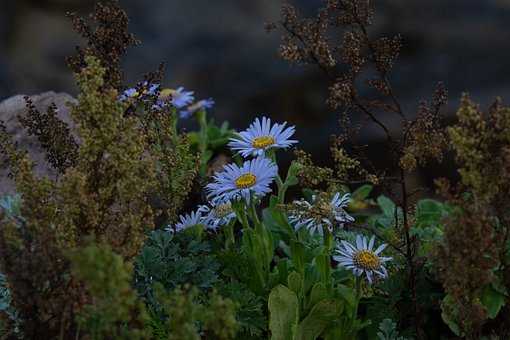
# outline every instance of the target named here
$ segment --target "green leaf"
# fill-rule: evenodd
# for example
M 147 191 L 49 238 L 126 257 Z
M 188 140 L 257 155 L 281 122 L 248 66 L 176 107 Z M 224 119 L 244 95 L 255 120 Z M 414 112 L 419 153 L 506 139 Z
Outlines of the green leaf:
M 501 292 L 495 289 L 494 289 L 492 285 L 487 285 L 484 289 L 482 293 L 481 300 L 482 304 L 486 307 L 488 314 L 489 318 L 494 319 L 505 304 L 506 296 Z
M 188 132 L 187 135 L 187 137 L 189 141 L 192 145 L 198 145 L 200 138 L 198 133 L 196 132 Z
M 298 174 L 301 168 L 301 164 L 300 163 L 296 161 L 292 161 L 291 165 L 289 167 L 287 174 L 287 178 L 292 177 L 296 177 Z
M 320 301 L 326 299 L 328 296 L 328 292 L 326 287 L 323 283 L 319 282 L 313 286 L 311 291 L 307 308 L 308 309 L 315 305 Z
M 278 208 L 277 209 L 278 200 L 276 196 L 272 196 L 270 200 L 270 207 L 263 210 L 262 213 L 264 223 L 275 236 L 278 236 L 287 243 L 291 243 L 289 241 L 296 238 L 294 230 L 290 224 L 288 223 L 286 215 Z M 276 245 L 279 243 L 277 241 Z
M 377 332 L 378 339 L 381 340 L 405 340 L 405 338 L 398 335 L 397 324 L 390 319 L 386 318 L 381 321 L 379 325 L 379 332 Z
M 350 306 L 354 306 L 356 303 L 356 297 L 355 290 L 351 288 L 348 286 L 342 284 L 338 284 L 340 285 L 337 285 L 336 289 L 338 292 L 347 303 Z
M 331 283 L 331 272 L 330 259 L 328 255 L 323 254 L 318 256 L 315 259 L 318 270 L 320 274 L 321 281 L 327 286 Z
M 205 151 L 202 155 L 202 161 L 203 163 L 207 163 L 212 157 L 213 155 L 213 151 L 209 150 L 205 150 Z
M 260 239 L 259 235 L 257 235 L 253 229 L 247 229 L 243 231 L 242 246 L 242 251 L 246 254 L 251 266 L 252 266 L 253 275 L 251 275 L 249 285 L 251 289 L 257 292 L 261 292 L 264 288 L 266 282 L 265 271 L 265 265 L 266 259 L 265 248 L 262 241 Z
M 270 315 L 269 326 L 271 333 L 271 340 L 293 340 L 299 320 L 299 303 L 296 294 L 286 287 L 282 285 L 277 285 L 271 292 L 269 296 L 268 306 Z
M 305 272 L 304 291 L 306 292 L 310 290 L 313 286 L 315 284 L 321 279 L 321 276 L 316 266 L 310 263 L 306 263 L 305 266 Z
M 278 197 L 274 195 L 271 195 L 270 198 L 270 202 L 269 207 L 272 209 L 276 207 L 278 203 Z
M 370 194 L 373 188 L 373 186 L 369 184 L 365 184 L 354 191 L 351 196 L 353 200 L 363 200 L 367 198 Z
M 285 180 L 284 185 L 288 187 L 296 185 L 299 183 L 297 176 L 301 166 L 298 162 L 294 161 L 293 161 L 290 166 L 287 173 Z
M 448 294 L 444 298 L 441 304 L 442 311 L 441 316 L 443 320 L 449 327 L 452 332 L 458 336 L 462 336 L 459 325 L 457 324 L 456 320 L 458 316 L 458 311 L 452 296 Z
M 291 186 L 297 185 L 299 182 L 297 177 L 295 176 L 289 176 L 286 178 L 285 185 L 290 187 Z
M 308 189 L 306 188 L 302 190 L 303 194 L 303 198 L 309 202 L 313 201 L 312 197 L 316 194 L 316 192 L 310 189 Z
M 291 261 L 286 260 L 282 260 L 277 262 L 276 266 L 271 275 L 274 275 L 274 280 L 278 280 L 277 281 L 273 281 L 272 284 L 271 288 L 277 285 L 275 284 L 288 282 L 289 272 L 289 266 L 290 268 L 289 262 Z
M 301 273 L 304 273 L 305 253 L 305 247 L 303 243 L 298 241 L 291 241 L 291 257 L 292 263 L 297 270 Z
M 383 195 L 382 195 L 377 198 L 377 202 L 382 211 L 385 216 L 393 218 L 395 215 L 395 207 L 396 207 L 393 201 L 387 197 Z
M 435 226 L 439 224 L 441 220 L 447 213 L 445 208 L 443 204 L 434 200 L 430 199 L 425 199 L 419 201 L 417 205 L 415 218 L 416 220 L 416 227 L 423 228 L 429 226 Z
M 296 340 L 314 340 L 318 338 L 325 329 L 339 317 L 342 312 L 342 305 L 334 300 L 322 300 L 314 306 L 310 312 L 306 317 L 299 325 L 296 335 Z

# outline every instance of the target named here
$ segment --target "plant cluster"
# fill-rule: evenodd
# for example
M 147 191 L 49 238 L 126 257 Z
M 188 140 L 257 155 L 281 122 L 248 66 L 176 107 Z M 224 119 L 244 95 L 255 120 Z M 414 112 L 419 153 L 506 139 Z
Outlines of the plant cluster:
M 75 130 L 59 120 L 54 105 L 45 113 L 38 112 L 27 97 L 27 114 L 19 118 L 30 134 L 36 136 L 59 175 L 55 178 L 35 177 L 30 158 L 16 147 L 0 121 L 0 155 L 10 168 L 18 194 L 0 199 L 0 338 L 95 339 L 212 339 L 337 340 L 366 339 L 507 338 L 510 333 L 508 291 L 510 286 L 509 253 L 510 199 L 510 109 L 497 100 L 485 114 L 465 95 L 457 112 L 458 122 L 445 129 L 440 110 L 446 104 L 447 90 L 439 83 L 430 102 L 421 101 L 414 116 L 403 109 L 389 79 L 403 42 L 401 36 L 372 38 L 369 30 L 375 14 L 369 0 L 327 0 L 314 18 L 301 18 L 296 7 L 285 3 L 281 20 L 267 27 L 283 31 L 281 56 L 294 64 L 315 64 L 325 73 L 331 108 L 342 109 L 341 133 L 331 138 L 332 168 L 316 166 L 308 153 L 296 149 L 295 126 L 275 122 L 267 117 L 256 118 L 245 130 L 237 132 L 207 117 L 215 102 L 210 98 L 196 100 L 194 91 L 162 86 L 163 66 L 133 86 L 123 84 L 120 62 L 128 47 L 138 41 L 127 31 L 127 16 L 115 1 L 97 6 L 90 25 L 73 15 L 74 26 L 88 41 L 69 62 L 81 91 L 76 104 L 70 104 Z M 460 178 L 456 184 L 440 178 L 436 182 L 443 201 L 419 198 L 409 189 L 408 174 L 432 161 L 442 161 L 447 150 L 454 153 Z M 382 129 L 390 166 L 377 171 L 358 147 L 345 147 L 369 123 Z M 294 149 L 295 158 L 287 169 L 281 169 L 280 153 Z M 183 132 L 179 124 L 184 119 L 196 119 L 198 131 Z M 360 126 L 352 126 L 350 117 L 356 113 L 365 117 Z M 402 129 L 392 132 L 388 120 L 396 117 Z

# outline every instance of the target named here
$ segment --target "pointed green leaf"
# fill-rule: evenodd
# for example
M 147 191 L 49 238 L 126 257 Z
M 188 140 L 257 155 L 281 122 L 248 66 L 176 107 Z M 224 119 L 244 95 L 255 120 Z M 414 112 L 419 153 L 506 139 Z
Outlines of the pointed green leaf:
M 322 254 L 315 258 L 316 263 L 320 274 L 321 280 L 327 287 L 330 283 L 331 281 L 331 274 L 330 257 L 326 255 Z
M 377 202 L 382 211 L 385 216 L 394 218 L 395 213 L 395 205 L 393 201 L 387 197 L 383 195 L 382 195 L 377 198 Z
M 308 309 L 312 307 L 318 303 L 318 302 L 327 298 L 328 296 L 328 292 L 326 287 L 323 283 L 319 282 L 312 287 L 308 303 L 307 308 Z
M 295 267 L 300 273 L 304 273 L 305 253 L 305 247 L 303 243 L 298 241 L 291 241 L 291 257 L 292 263 Z
M 351 196 L 352 196 L 352 199 L 357 200 L 363 200 L 367 198 L 370 194 L 373 188 L 373 186 L 369 184 L 365 184 L 354 191 Z

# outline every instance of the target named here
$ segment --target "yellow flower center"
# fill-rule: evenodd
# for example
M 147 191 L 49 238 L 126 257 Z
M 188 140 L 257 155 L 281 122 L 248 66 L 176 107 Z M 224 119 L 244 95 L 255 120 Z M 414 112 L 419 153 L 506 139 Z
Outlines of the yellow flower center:
M 256 183 L 256 179 L 257 179 L 255 175 L 251 173 L 247 173 L 242 175 L 235 180 L 235 185 L 240 189 L 245 189 L 251 187 Z
M 232 207 L 230 202 L 222 204 L 216 206 L 214 209 L 215 213 L 218 218 L 222 218 L 226 216 L 232 212 Z
M 161 90 L 159 99 L 167 99 L 171 97 L 175 91 L 175 90 L 167 88 Z
M 377 255 L 372 252 L 373 251 L 364 250 L 360 250 L 353 255 L 353 261 L 356 266 L 366 270 L 374 270 L 379 268 L 381 263 L 380 260 Z
M 274 144 L 275 142 L 274 138 L 271 136 L 261 136 L 253 139 L 252 144 L 253 147 L 256 148 L 261 149 L 269 146 Z
M 315 203 L 310 210 L 309 213 L 312 217 L 318 221 L 322 220 L 324 218 L 329 218 L 331 217 L 332 209 L 331 205 L 329 201 L 321 200 L 320 200 L 316 202 Z

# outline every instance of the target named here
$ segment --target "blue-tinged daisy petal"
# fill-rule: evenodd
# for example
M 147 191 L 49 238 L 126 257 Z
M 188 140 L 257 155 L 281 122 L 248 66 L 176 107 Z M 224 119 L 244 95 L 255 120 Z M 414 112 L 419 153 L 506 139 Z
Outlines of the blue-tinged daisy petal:
M 183 87 L 179 87 L 171 93 L 171 102 L 173 106 L 179 109 L 180 109 L 190 104 L 194 101 L 193 91 L 185 91 Z
M 180 118 L 182 119 L 186 119 L 188 118 L 195 113 L 201 110 L 205 110 L 210 109 L 214 106 L 215 102 L 212 98 L 207 99 L 201 100 L 189 106 L 185 109 L 180 111 Z
M 202 217 L 202 213 L 198 209 L 198 211 L 188 214 L 182 215 L 179 217 L 180 221 L 173 226 L 168 226 L 168 227 L 164 229 L 170 232 L 179 232 L 186 229 L 199 225 L 203 225 Z
M 278 168 L 271 160 L 264 158 L 258 158 L 245 161 L 241 167 L 235 164 L 228 164 L 224 166 L 223 171 L 216 173 L 213 178 L 214 181 L 206 186 L 209 199 L 216 204 L 221 203 L 225 203 L 229 201 L 244 199 L 249 202 L 250 196 L 261 197 L 272 191 L 270 186 L 277 174 Z
M 126 100 L 139 98 L 143 100 L 148 99 L 149 96 L 155 96 L 161 84 L 153 83 L 149 84 L 146 80 L 137 88 L 131 88 L 127 89 L 120 95 L 119 100 L 122 101 L 126 101 Z
M 199 207 L 198 211 L 204 214 L 203 219 L 203 223 L 207 229 L 217 230 L 219 228 L 227 225 L 236 218 L 236 215 L 232 208 L 231 202 L 221 203 L 217 203 L 217 205 L 211 201 L 209 205 L 203 205 Z
M 294 134 L 295 130 L 295 126 L 286 127 L 286 121 L 282 124 L 275 123 L 272 127 L 270 118 L 263 117 L 260 121 L 258 117 L 248 128 L 248 129 L 239 133 L 237 137 L 230 139 L 229 145 L 232 150 L 236 151 L 244 157 L 255 156 L 260 156 L 264 155 L 265 151 L 272 148 L 288 148 L 298 141 L 289 139 Z
M 364 272 L 370 285 L 377 276 L 385 279 L 388 275 L 387 269 L 384 267 L 385 262 L 389 261 L 393 258 L 379 256 L 379 254 L 386 245 L 384 244 L 378 247 L 376 251 L 372 250 L 375 242 L 375 238 L 374 236 L 368 241 L 366 237 L 361 235 L 357 235 L 356 240 L 356 245 L 343 241 L 336 247 L 335 252 L 340 255 L 334 255 L 333 258 L 342 266 L 349 270 L 352 270 L 354 275 L 361 276 Z
M 128 88 L 130 89 L 126 89 L 119 98 L 120 101 L 124 101 L 129 99 L 130 98 L 134 98 L 138 97 L 139 93 L 138 92 L 135 88 Z

